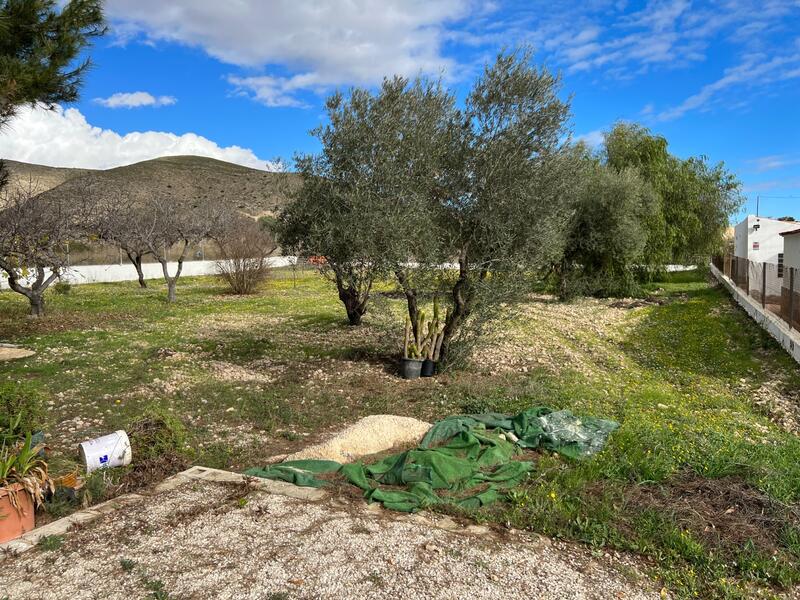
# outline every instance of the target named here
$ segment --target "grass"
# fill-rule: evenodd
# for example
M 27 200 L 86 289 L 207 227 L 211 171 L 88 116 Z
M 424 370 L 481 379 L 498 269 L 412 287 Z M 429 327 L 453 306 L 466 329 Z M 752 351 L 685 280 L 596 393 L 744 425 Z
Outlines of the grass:
M 272 455 L 302 447 L 319 433 L 368 414 L 389 413 L 435 419 L 454 413 L 490 410 L 514 412 L 538 403 L 617 420 L 621 425 L 603 452 L 578 464 L 542 454 L 530 482 L 510 493 L 508 502 L 468 515 L 587 544 L 640 553 L 650 562 L 650 574 L 680 597 L 736 598 L 769 593 L 800 583 L 800 532 L 796 513 L 800 497 L 800 438 L 773 425 L 765 408 L 753 402 L 758 389 L 777 378 L 780 389 L 800 388 L 799 367 L 717 288 L 709 287 L 702 273 L 677 273 L 647 289 L 662 302 L 625 312 L 615 323 L 602 322 L 609 303 L 582 301 L 570 306 L 534 303 L 534 312 L 516 321 L 508 334 L 522 341 L 525 359 L 564 352 L 552 366 L 451 373 L 430 381 L 402 382 L 393 375 L 404 303 L 379 289 L 363 328 L 348 328 L 332 287 L 314 274 L 279 271 L 261 294 L 243 298 L 230 296 L 214 277 L 182 279 L 175 305 L 165 303 L 163 285 L 153 282 L 147 291 L 128 283 L 76 286 L 69 293 L 49 296 L 49 317 L 38 322 L 24 319 L 25 304 L 12 293 L 0 293 L 0 329 L 9 340 L 37 350 L 37 357 L 0 365 L 0 382 L 27 382 L 47 397 L 46 429 L 53 452 L 51 467 L 56 473 L 72 468 L 76 441 L 158 417 L 170 435 L 152 438 L 149 461 L 161 453 L 180 453 L 190 462 L 235 470 L 250 467 Z M 558 324 L 560 311 L 598 312 L 600 323 Z
M 60 549 L 62 545 L 64 540 L 63 536 L 57 535 L 52 535 L 48 536 L 44 536 L 39 539 L 37 546 L 43 550 L 48 552 L 53 551 Z

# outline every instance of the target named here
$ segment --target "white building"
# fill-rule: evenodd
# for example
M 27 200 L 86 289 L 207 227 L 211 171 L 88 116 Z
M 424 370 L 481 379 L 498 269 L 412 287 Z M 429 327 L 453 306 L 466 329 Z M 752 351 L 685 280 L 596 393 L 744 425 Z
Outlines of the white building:
M 780 234 L 783 240 L 784 247 L 783 251 L 784 257 L 784 265 L 788 268 L 800 268 L 800 223 L 795 223 L 795 227 L 791 230 Z
M 755 262 L 764 263 L 781 264 L 783 260 L 784 246 L 784 238 L 781 234 L 785 232 L 796 230 L 800 228 L 800 223 L 766 218 L 748 215 L 744 220 L 735 226 L 734 243 L 734 255 Z

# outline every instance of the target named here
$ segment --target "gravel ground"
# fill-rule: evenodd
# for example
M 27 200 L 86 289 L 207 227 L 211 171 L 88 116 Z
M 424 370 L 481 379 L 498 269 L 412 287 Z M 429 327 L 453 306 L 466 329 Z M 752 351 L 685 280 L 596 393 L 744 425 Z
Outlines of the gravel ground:
M 10 600 L 171 598 L 192 599 L 408 598 L 532 598 L 543 599 L 660 598 L 630 558 L 620 556 L 594 556 L 586 549 L 518 532 L 497 532 L 474 526 L 465 528 L 442 516 L 402 515 L 367 506 L 359 501 L 330 496 L 316 502 L 277 495 L 239 485 L 193 480 L 173 490 L 161 492 L 69 532 L 60 548 L 48 551 L 41 547 L 5 560 L 0 568 L 0 595 Z

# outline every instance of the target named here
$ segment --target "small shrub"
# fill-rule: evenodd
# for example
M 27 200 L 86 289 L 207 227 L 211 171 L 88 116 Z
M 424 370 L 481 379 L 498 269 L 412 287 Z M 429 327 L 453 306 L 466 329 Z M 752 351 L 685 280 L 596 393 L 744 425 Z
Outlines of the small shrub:
M 38 541 L 37 546 L 44 551 L 54 551 L 60 549 L 62 545 L 64 540 L 63 536 L 55 535 L 51 535 L 49 536 L 44 536 Z
M 54 292 L 59 295 L 67 295 L 71 293 L 72 289 L 72 284 L 66 281 L 60 280 L 53 286 Z
M 133 452 L 132 464 L 125 472 L 119 483 L 129 490 L 139 489 L 150 485 L 185 469 L 188 465 L 186 440 L 187 436 L 184 424 L 177 418 L 160 409 L 151 409 L 129 426 L 128 432 Z
M 127 572 L 131 572 L 135 568 L 136 562 L 133 560 L 125 558 L 120 558 L 120 565 L 123 571 Z
M 127 431 L 134 451 L 134 455 L 138 460 L 149 459 L 154 459 L 168 455 L 181 454 L 184 450 L 186 442 L 186 429 L 182 422 L 175 417 L 159 409 L 148 409 L 145 414 L 132 424 Z
M 218 272 L 234 294 L 243 295 L 255 293 L 260 285 L 266 281 L 270 273 L 269 256 L 277 247 L 270 234 L 255 222 L 249 219 L 238 220 L 217 240 L 222 258 L 217 263 Z
M 26 433 L 38 431 L 42 427 L 43 415 L 43 396 L 36 387 L 28 383 L 6 382 L 8 383 L 0 383 L 0 446 L 3 442 L 12 443 L 23 438 Z

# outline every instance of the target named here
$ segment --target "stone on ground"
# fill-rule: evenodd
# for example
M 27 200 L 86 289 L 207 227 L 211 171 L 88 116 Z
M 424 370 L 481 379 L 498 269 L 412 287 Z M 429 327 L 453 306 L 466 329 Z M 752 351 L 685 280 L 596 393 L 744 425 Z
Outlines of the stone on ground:
M 354 424 L 339 432 L 326 441 L 309 447 L 288 456 L 285 460 L 315 459 L 330 460 L 346 463 L 399 446 L 418 443 L 432 425 L 413 418 L 390 415 L 373 415 L 361 419 Z
M 8 344 L 0 344 L 0 362 L 26 358 L 34 355 L 36 352 Z

